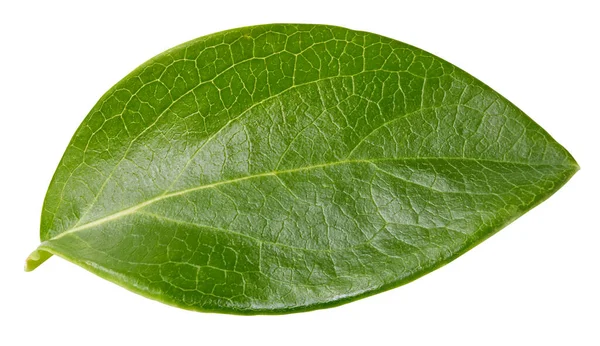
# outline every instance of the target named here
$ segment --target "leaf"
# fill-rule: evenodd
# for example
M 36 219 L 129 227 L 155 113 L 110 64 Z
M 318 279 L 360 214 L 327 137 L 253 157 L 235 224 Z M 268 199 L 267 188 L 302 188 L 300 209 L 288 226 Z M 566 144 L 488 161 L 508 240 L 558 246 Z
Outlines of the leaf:
M 71 141 L 48 189 L 42 215 L 40 247 L 27 259 L 26 270 L 32 270 L 54 254 L 139 294 L 185 309 L 242 314 L 295 312 L 334 306 L 402 285 L 453 260 L 550 196 L 579 169 L 569 153 L 513 104 L 462 70 L 422 50 L 382 36 L 332 26 L 283 24 L 248 27 L 212 34 L 175 47 L 146 62 L 109 90 L 89 113 Z

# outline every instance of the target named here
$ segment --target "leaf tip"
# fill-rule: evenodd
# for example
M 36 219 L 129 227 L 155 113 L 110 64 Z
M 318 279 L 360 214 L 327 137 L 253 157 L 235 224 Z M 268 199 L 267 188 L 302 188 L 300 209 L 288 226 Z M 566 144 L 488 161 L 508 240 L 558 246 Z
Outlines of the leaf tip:
M 575 159 L 571 154 L 567 152 L 568 156 L 568 161 L 571 166 L 572 166 L 573 172 L 574 173 L 575 173 L 581 169 L 580 165 L 578 163 Z

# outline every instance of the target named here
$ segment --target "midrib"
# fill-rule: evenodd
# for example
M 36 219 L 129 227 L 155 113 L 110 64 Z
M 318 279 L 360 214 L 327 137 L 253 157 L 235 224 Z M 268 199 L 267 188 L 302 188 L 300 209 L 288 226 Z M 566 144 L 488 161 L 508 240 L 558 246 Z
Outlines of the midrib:
M 296 172 L 315 169 L 342 164 L 361 163 L 371 164 L 377 161 L 371 160 L 344 160 L 335 162 L 314 165 L 291 169 L 266 172 L 217 182 L 168 193 L 163 194 L 131 207 L 90 222 L 70 229 L 59 234 L 48 240 L 53 240 L 58 239 L 68 234 L 80 231 L 97 226 L 128 215 L 133 214 L 137 211 L 147 206 L 162 200 L 182 195 L 196 191 L 207 189 L 252 179 Z
M 519 162 L 504 161 L 489 159 L 481 159 L 462 157 L 409 157 L 405 158 L 394 158 L 365 160 L 363 159 L 354 159 L 344 160 L 307 166 L 284 170 L 265 172 L 227 180 L 220 181 L 160 195 L 131 207 L 90 222 L 67 230 L 48 240 L 54 240 L 59 239 L 66 235 L 94 227 L 128 215 L 134 214 L 135 212 L 159 201 L 197 191 L 257 178 L 286 174 L 338 165 L 349 164 L 375 164 L 376 162 L 393 161 L 429 161 L 433 160 L 454 161 L 470 161 L 480 163 L 496 163 L 528 166 L 532 167 L 547 166 L 562 166 L 569 167 L 570 165 L 536 164 Z

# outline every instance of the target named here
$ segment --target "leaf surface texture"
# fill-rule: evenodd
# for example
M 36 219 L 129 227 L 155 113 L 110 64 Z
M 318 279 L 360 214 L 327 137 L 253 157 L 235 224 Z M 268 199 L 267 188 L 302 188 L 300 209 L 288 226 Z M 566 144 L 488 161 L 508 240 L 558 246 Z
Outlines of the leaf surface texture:
M 243 314 L 296 312 L 336 305 L 404 284 L 451 261 L 551 195 L 579 169 L 569 153 L 513 104 L 459 68 L 415 47 L 378 35 L 331 26 L 282 24 L 241 28 L 205 36 L 166 51 L 140 66 L 107 92 L 86 117 L 70 143 L 49 187 L 43 210 L 40 247 L 27 260 L 30 271 L 54 253 L 142 295 L 186 309 Z

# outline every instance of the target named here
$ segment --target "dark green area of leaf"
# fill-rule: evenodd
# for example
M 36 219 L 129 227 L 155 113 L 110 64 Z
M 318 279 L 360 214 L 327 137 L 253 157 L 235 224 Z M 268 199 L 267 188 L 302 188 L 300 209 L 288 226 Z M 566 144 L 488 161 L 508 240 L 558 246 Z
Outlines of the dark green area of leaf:
M 382 36 L 332 26 L 283 24 L 239 28 L 202 37 L 167 51 L 145 63 L 108 91 L 86 117 L 69 145 L 49 187 L 42 216 L 40 247 L 28 258 L 27 269 L 31 270 L 55 253 L 107 279 L 150 298 L 191 310 L 246 314 L 302 311 L 336 305 L 401 285 L 451 261 L 551 195 L 579 169 L 569 153 L 520 110 L 484 84 L 454 66 L 422 50 Z

